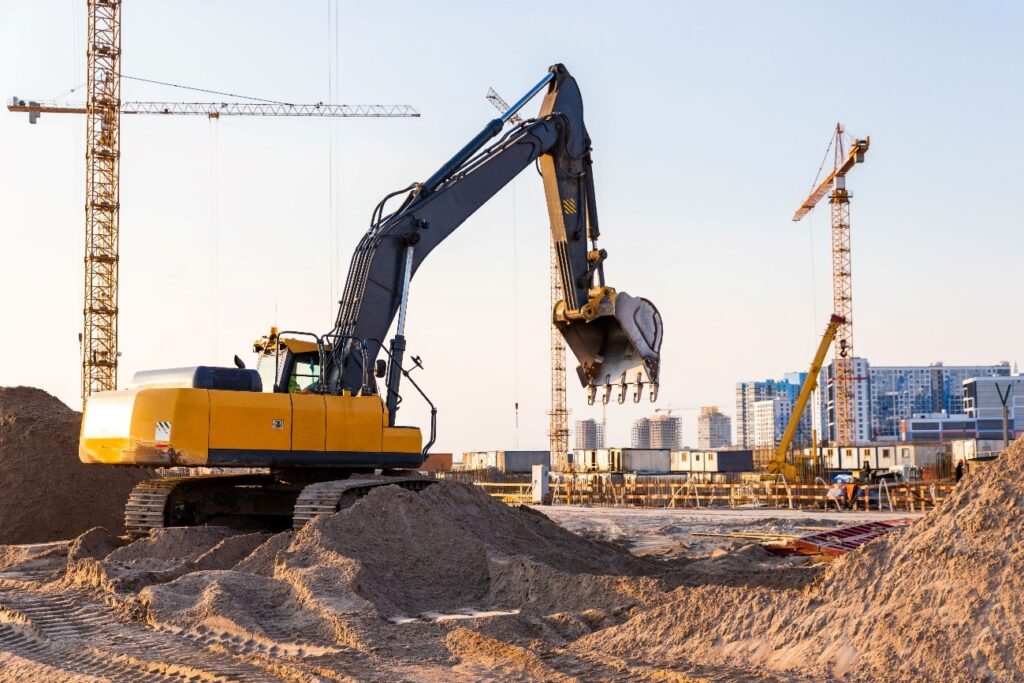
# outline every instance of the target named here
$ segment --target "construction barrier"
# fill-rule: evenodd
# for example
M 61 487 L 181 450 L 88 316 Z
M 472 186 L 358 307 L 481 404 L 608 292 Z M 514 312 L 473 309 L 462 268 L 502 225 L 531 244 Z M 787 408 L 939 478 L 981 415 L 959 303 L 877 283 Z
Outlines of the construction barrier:
M 678 477 L 644 477 L 645 481 L 615 480 L 610 477 L 568 477 L 561 475 L 550 479 L 552 505 L 565 505 L 670 508 L 752 508 L 817 509 L 835 508 L 835 501 L 827 496 L 829 486 L 820 484 L 790 484 L 781 479 L 751 483 L 694 483 Z M 883 483 L 870 485 L 846 485 L 842 502 L 848 508 L 853 500 L 857 509 L 869 510 L 922 512 L 931 509 L 943 501 L 954 488 L 954 484 L 926 482 Z M 508 504 L 530 504 L 532 497 L 532 485 L 527 482 L 488 482 L 473 482 L 483 488 L 492 496 Z

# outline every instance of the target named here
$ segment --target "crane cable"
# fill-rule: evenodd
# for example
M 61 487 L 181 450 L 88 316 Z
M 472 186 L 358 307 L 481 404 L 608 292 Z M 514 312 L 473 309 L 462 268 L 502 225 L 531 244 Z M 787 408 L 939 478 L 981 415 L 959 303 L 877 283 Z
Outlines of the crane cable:
M 514 382 L 513 380 L 515 416 L 514 447 L 519 448 L 519 353 L 520 349 L 519 330 L 519 298 L 518 275 L 518 248 L 517 225 L 517 202 L 516 183 L 514 179 L 511 184 L 512 200 L 512 245 L 513 267 L 513 361 Z
M 331 236 L 334 231 L 336 208 L 334 201 L 335 171 L 334 136 L 333 126 L 328 121 L 328 183 L 327 187 L 328 199 L 328 219 L 327 223 L 328 245 L 332 243 Z M 332 0 L 327 0 L 327 79 L 328 101 L 333 100 L 334 84 L 334 63 L 331 49 L 332 43 L 332 8 L 334 4 Z M 333 303 L 337 290 L 335 285 L 337 249 L 329 251 L 329 290 L 328 301 L 329 315 L 333 314 Z
M 217 118 L 209 118 L 210 162 L 211 214 L 212 253 L 213 305 L 213 323 L 212 328 L 213 358 L 217 358 L 219 353 L 220 317 L 219 297 L 220 293 L 219 260 L 219 208 L 218 204 L 219 184 L 219 142 Z
M 121 78 L 134 81 L 166 86 L 198 92 L 254 101 L 290 106 L 294 106 L 294 103 L 251 96 L 190 86 L 152 79 L 121 74 Z

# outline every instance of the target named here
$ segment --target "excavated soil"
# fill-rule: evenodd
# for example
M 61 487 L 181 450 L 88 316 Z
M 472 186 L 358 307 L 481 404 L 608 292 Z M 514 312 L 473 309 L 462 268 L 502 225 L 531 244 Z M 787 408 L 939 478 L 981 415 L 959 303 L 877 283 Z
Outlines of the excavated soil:
M 35 543 L 69 539 L 95 526 L 103 526 L 115 533 L 123 532 L 123 503 L 135 483 L 149 476 L 145 470 L 85 465 L 78 460 L 78 441 L 82 416 L 45 391 L 29 387 L 0 387 L 0 529 L 0 543 L 9 544 Z
M 782 674 L 811 673 L 836 676 L 845 680 L 942 681 L 1024 681 L 1024 614 L 1019 605 L 1024 586 L 1024 436 L 995 461 L 968 475 L 945 502 L 912 526 L 890 534 L 831 563 L 817 582 L 803 590 L 724 589 L 709 586 L 676 592 L 676 599 L 613 627 L 575 641 L 573 650 L 620 655 L 634 661 L 668 663 L 693 661 L 695 651 L 705 663 L 734 665 L 739 662 Z
M 645 663 L 636 668 L 621 658 L 580 656 L 568 649 L 579 637 L 612 627 L 672 599 L 673 590 L 712 570 L 698 562 L 638 559 L 619 547 L 574 535 L 533 510 L 499 504 L 477 487 L 440 481 L 418 494 L 393 486 L 377 488 L 341 513 L 317 518 L 299 531 L 276 534 L 239 533 L 220 527 L 163 529 L 132 543 L 96 528 L 70 541 L 32 546 L 0 546 L 0 657 L 21 677 L 97 676 L 108 661 L 113 680 L 131 680 L 140 670 L 164 675 L 182 665 L 203 681 L 248 667 L 249 677 L 276 680 L 396 680 L 575 680 L 606 679 L 665 680 L 677 675 Z M 808 582 L 816 570 L 777 562 L 767 570 L 789 576 L 790 586 Z M 82 635 L 55 643 L 52 634 L 58 619 L 82 624 Z M 756 575 L 769 560 L 739 553 L 733 561 L 737 569 Z M 715 669 L 680 668 L 724 681 Z
M 418 494 L 393 486 L 379 487 L 341 513 L 317 518 L 299 531 L 276 534 L 242 533 L 218 527 L 161 530 L 134 543 L 98 528 L 64 542 L 0 547 L 0 680 L 92 681 L 241 680 L 763 681 L 1024 680 L 1024 617 L 1016 607 L 1023 585 L 1020 514 L 1024 508 L 1024 438 L 995 463 L 970 474 L 950 498 L 922 520 L 823 567 L 800 560 L 774 558 L 746 542 L 701 556 L 668 560 L 634 556 L 617 546 L 573 535 L 536 511 L 499 504 L 477 487 L 440 481 Z

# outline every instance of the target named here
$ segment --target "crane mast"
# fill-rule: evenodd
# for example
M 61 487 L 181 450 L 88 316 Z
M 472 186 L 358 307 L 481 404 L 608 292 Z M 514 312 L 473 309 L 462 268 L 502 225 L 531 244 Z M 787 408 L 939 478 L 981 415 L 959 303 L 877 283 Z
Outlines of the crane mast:
M 798 221 L 813 209 L 820 199 L 829 193 L 831 228 L 833 311 L 843 322 L 839 323 L 835 337 L 833 372 L 835 441 L 840 446 L 856 443 L 856 382 L 860 379 L 856 376 L 853 335 L 852 268 L 850 225 L 849 193 L 846 187 L 846 176 L 856 163 L 862 163 L 870 144 L 870 137 L 854 140 L 847 153 L 844 149 L 842 124 L 837 123 L 832 144 L 834 151 L 834 166 L 832 171 L 811 193 L 794 214 L 793 221 Z
M 407 105 L 360 105 L 229 102 L 121 102 L 121 0 L 88 0 L 87 63 L 87 100 L 84 105 L 43 103 L 12 98 L 8 111 L 28 113 L 30 122 L 34 124 L 42 113 L 86 114 L 86 175 L 83 331 L 80 335 L 81 357 L 81 392 L 83 403 L 95 392 L 116 389 L 118 365 L 119 167 L 120 118 L 122 114 L 183 115 L 204 115 L 214 119 L 224 116 L 319 117 L 355 117 L 366 118 L 419 117 L 419 112 Z
M 86 138 L 85 259 L 81 378 L 83 402 L 92 392 L 116 388 L 118 359 L 117 329 L 118 325 L 119 155 L 120 125 L 120 9 L 120 0 L 88 0 Z

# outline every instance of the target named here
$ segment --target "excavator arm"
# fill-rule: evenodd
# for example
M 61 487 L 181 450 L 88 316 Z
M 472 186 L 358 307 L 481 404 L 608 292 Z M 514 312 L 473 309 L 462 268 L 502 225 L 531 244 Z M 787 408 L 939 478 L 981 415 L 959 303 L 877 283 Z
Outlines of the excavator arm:
M 484 129 L 426 181 L 412 185 L 398 209 L 385 216 L 385 201 L 405 191 L 389 195 L 375 210 L 371 225 L 354 252 L 333 333 L 326 336 L 331 349 L 325 360 L 323 392 L 375 393 L 370 371 L 384 346 L 383 339 L 398 316 L 397 330 L 388 350 L 387 403 L 390 424 L 394 424 L 405 344 L 405 316 L 411 280 L 427 256 L 478 209 L 527 167 L 539 160 L 565 299 L 553 310 L 553 320 L 580 362 L 578 376 L 593 400 L 597 387 L 604 386 L 606 402 L 613 384 L 621 389 L 619 400 L 623 401 L 628 387 L 635 387 L 634 399 L 638 401 L 644 384 L 650 387 L 652 401 L 656 397 L 662 330 L 660 315 L 651 303 L 605 286 L 603 265 L 607 254 L 596 245 L 599 235 L 589 139 L 583 120 L 582 100 L 576 82 L 563 65 L 554 65 L 537 85 L 499 118 L 490 121 Z M 544 86 L 547 90 L 538 118 L 523 122 L 498 138 L 506 122 Z

